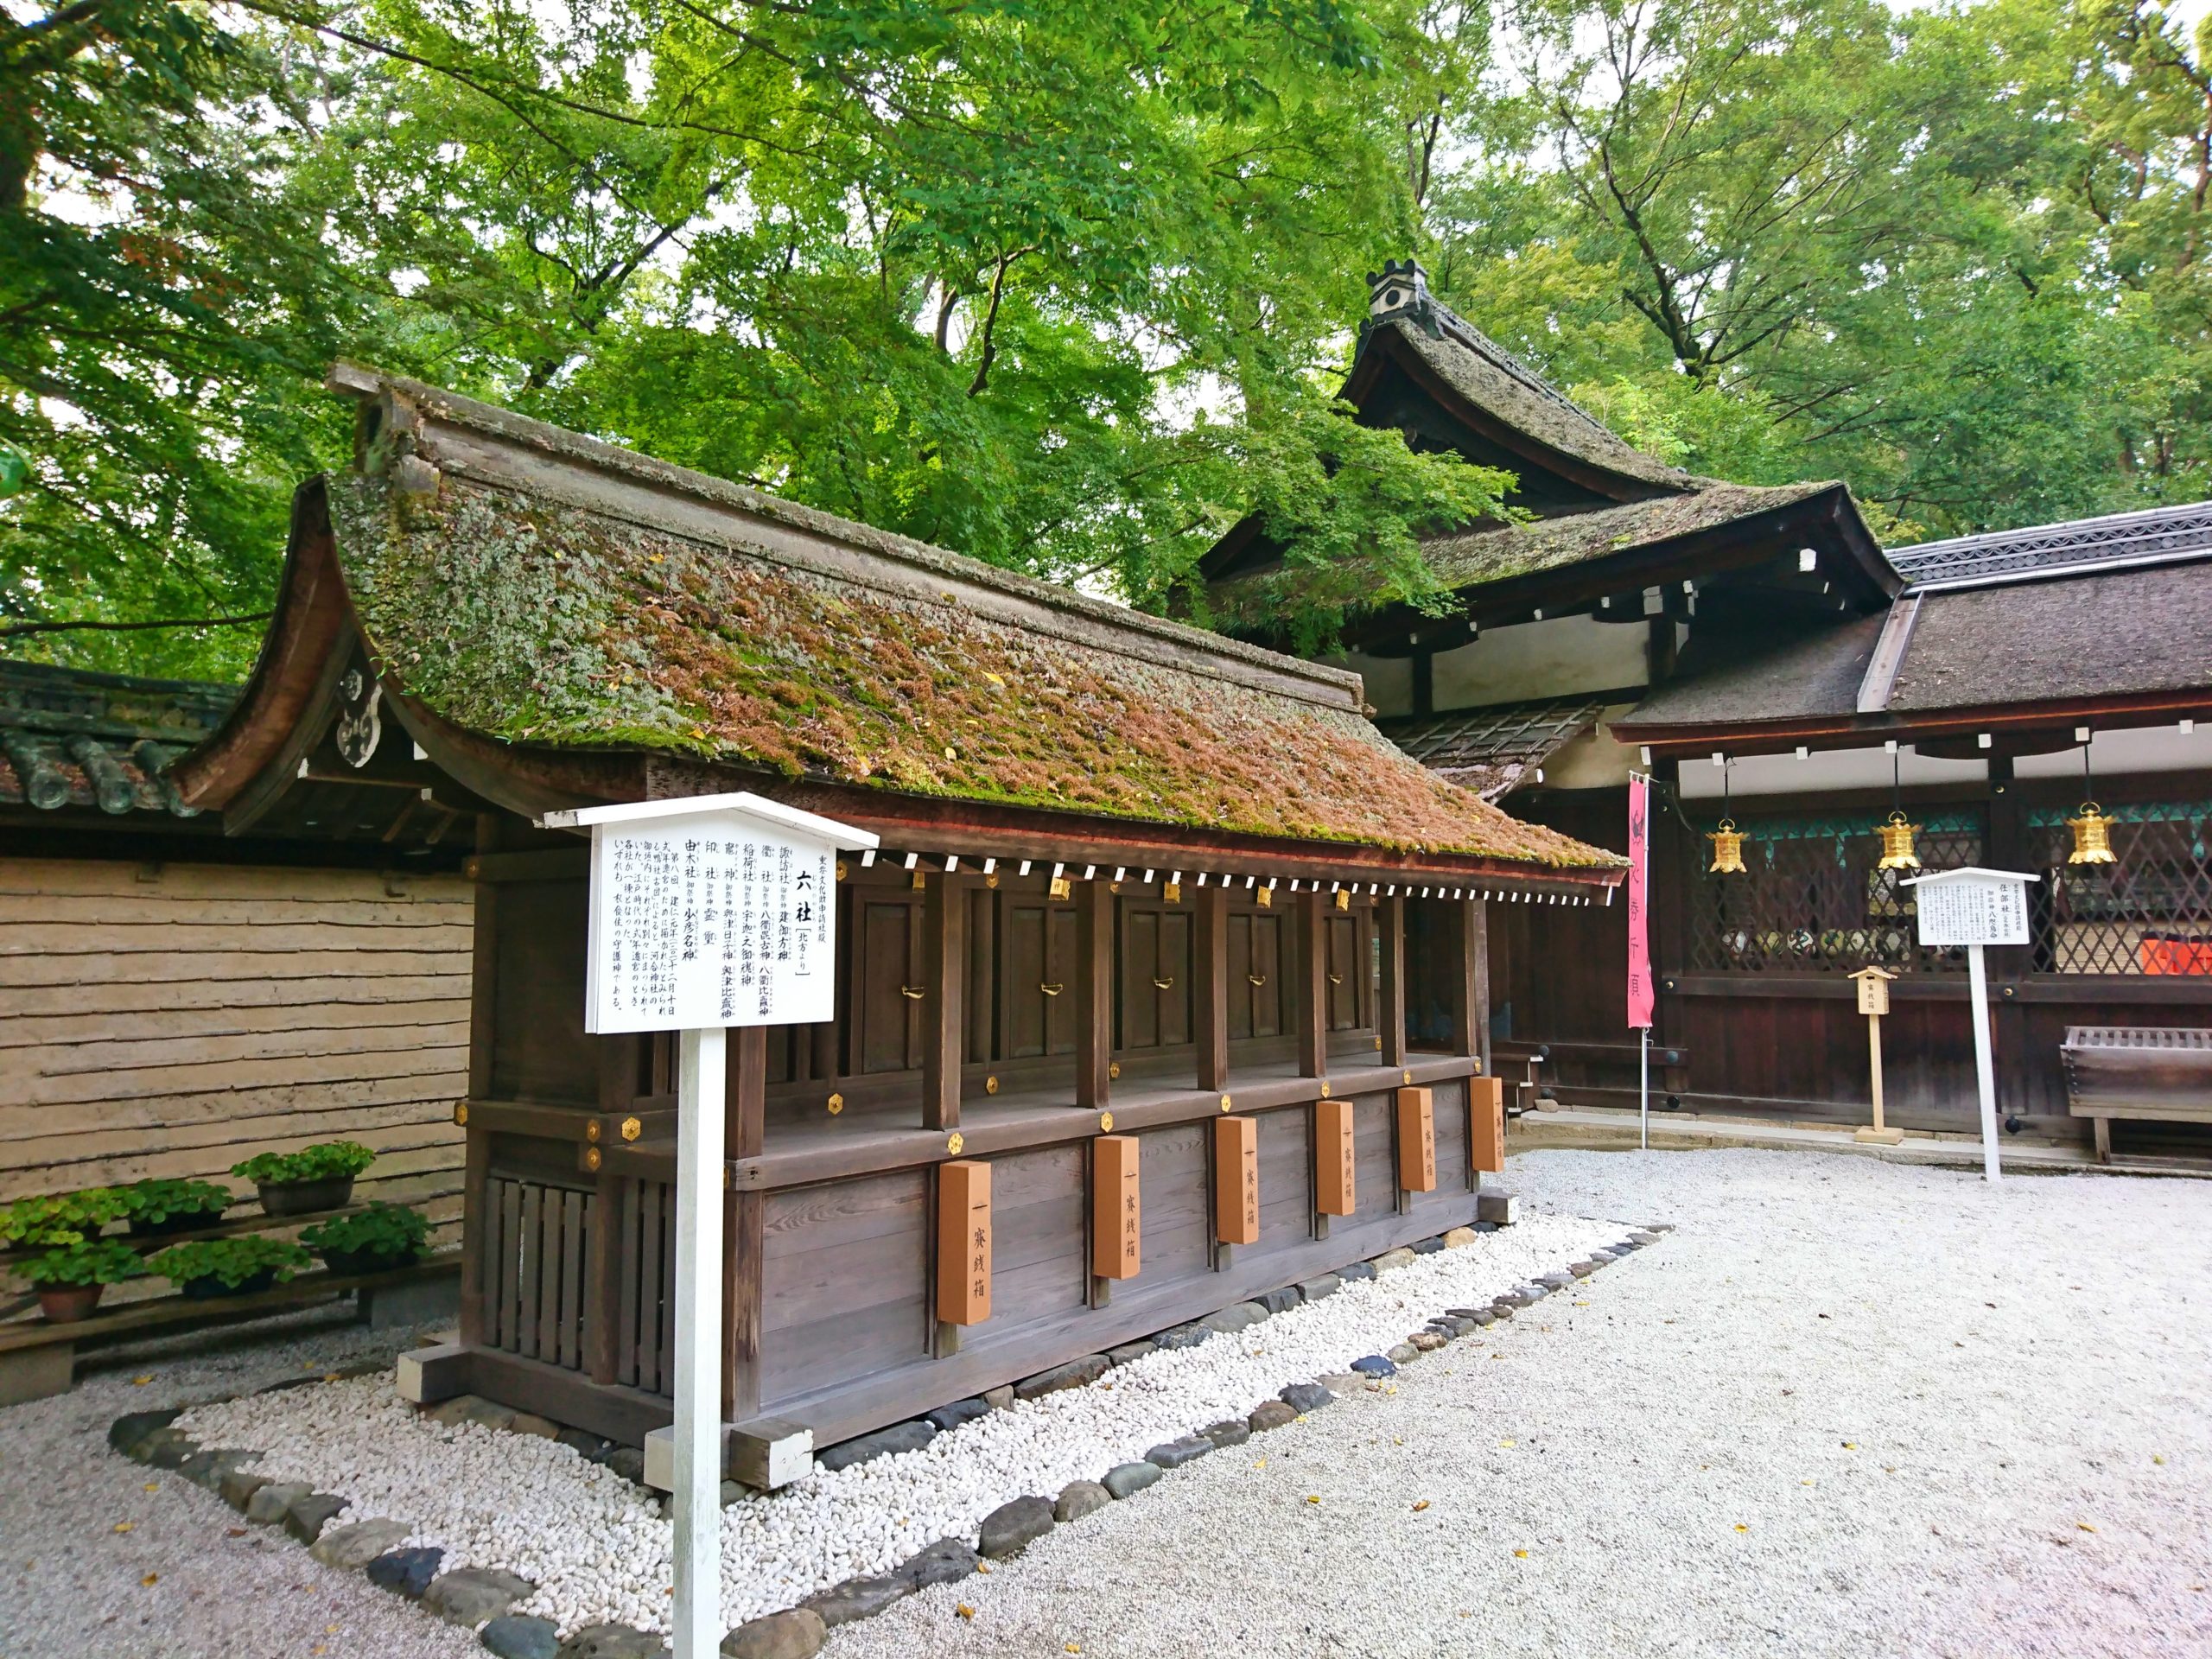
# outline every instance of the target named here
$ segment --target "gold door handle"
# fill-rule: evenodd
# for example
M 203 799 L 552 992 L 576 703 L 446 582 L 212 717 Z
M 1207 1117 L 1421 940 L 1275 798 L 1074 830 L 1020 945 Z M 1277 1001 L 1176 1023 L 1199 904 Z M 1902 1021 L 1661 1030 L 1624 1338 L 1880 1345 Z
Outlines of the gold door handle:
M 1255 976 L 1248 974 L 1246 977 L 1250 984 L 1255 987 L 1262 987 L 1267 982 L 1265 976 Z
M 1152 982 L 1155 988 L 1163 991 L 1173 988 L 1174 980 L 1173 976 L 1165 978 L 1154 977 Z
M 926 986 L 910 986 L 902 984 L 899 988 L 902 995 L 911 1000 L 921 1000 L 926 994 Z
M 1060 995 L 1064 988 L 1063 983 L 1040 983 L 1039 988 L 1042 994 L 1048 997 L 1056 997 Z
M 1338 985 L 1342 983 L 1342 976 L 1335 973 L 1329 973 L 1326 976 L 1329 983 L 1332 985 Z

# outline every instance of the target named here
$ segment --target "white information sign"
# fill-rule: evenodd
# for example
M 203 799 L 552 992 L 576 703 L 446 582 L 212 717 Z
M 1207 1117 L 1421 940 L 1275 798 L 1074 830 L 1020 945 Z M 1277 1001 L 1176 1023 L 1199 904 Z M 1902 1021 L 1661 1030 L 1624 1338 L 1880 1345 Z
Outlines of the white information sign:
M 593 836 L 585 1029 L 598 1033 L 824 1021 L 834 1017 L 835 865 L 839 847 L 873 847 L 874 836 L 750 794 L 732 794 L 547 815 L 549 827 L 590 827 Z
M 1912 880 L 1916 905 L 1919 943 L 1927 946 L 2014 945 L 2030 942 L 2025 886 L 2037 878 L 2024 874 L 1966 868 Z
M 1919 940 L 1923 945 L 1967 947 L 1968 954 L 1970 1001 L 1986 1179 L 1994 1182 L 2001 1179 L 1985 950 L 1989 945 L 2026 944 L 2029 941 L 2025 887 L 2040 879 L 2033 874 L 1967 867 L 1914 878 L 1902 884 L 1912 888 L 1916 896 Z

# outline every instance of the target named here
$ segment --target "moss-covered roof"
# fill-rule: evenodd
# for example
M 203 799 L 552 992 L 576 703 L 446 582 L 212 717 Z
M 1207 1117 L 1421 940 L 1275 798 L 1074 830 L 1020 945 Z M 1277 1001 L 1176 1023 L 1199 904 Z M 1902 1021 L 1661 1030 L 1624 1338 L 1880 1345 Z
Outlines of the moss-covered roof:
M 732 487 L 402 382 L 384 382 L 467 428 L 441 442 L 427 421 L 408 445 L 410 464 L 326 480 L 335 548 L 358 619 L 387 674 L 434 715 L 469 732 L 532 746 L 670 752 L 810 779 L 901 792 L 1279 837 L 1484 856 L 1553 867 L 1611 867 L 1618 859 L 1549 830 L 1521 823 L 1408 760 L 1361 715 L 1353 678 L 1093 601 L 813 513 L 715 512 Z M 594 474 L 629 473 L 596 497 Z M 504 457 L 482 447 L 488 434 L 510 448 Z
M 1775 486 L 1751 486 L 1697 478 L 1691 492 L 1435 539 L 1424 548 L 1432 569 L 1446 586 L 1461 588 L 1586 562 L 1720 527 L 1733 521 L 1812 498 L 1840 486 L 1831 480 Z

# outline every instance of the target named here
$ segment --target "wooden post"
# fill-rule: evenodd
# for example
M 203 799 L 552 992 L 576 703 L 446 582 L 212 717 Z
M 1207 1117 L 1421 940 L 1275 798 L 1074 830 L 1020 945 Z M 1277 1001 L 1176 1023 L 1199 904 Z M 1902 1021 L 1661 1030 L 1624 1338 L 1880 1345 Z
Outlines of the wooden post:
M 1092 1236 L 1092 1271 L 1095 1277 L 1112 1281 L 1137 1277 L 1141 1265 L 1141 1236 L 1140 1143 L 1135 1136 L 1106 1135 L 1093 1140 Z
M 1849 976 L 1855 982 L 1858 1009 L 1868 1017 L 1872 1112 L 1872 1126 L 1857 1128 L 1854 1138 L 1862 1141 L 1896 1145 L 1903 1140 L 1903 1131 L 1886 1128 L 1885 1122 L 1880 1019 L 1889 1008 L 1889 982 L 1895 976 L 1878 966 L 1869 965 Z
M 1407 1052 L 1407 988 L 1405 980 L 1405 899 L 1395 894 L 1376 900 L 1376 918 L 1380 941 L 1380 983 L 1377 1012 L 1380 1065 L 1402 1068 Z
M 1227 891 L 1217 884 L 1197 888 L 1193 968 L 1198 978 L 1194 996 L 1196 1086 L 1209 1092 L 1225 1090 L 1229 1084 Z
M 922 1128 L 940 1132 L 957 1128 L 961 1122 L 961 1076 L 965 1021 L 964 984 L 968 951 L 968 907 L 964 878 L 938 874 L 927 880 L 923 906 L 924 1023 Z
M 1256 1244 L 1259 1237 L 1259 1202 L 1256 1120 L 1244 1116 L 1224 1116 L 1214 1120 L 1216 1237 L 1221 1245 Z
M 980 1160 L 954 1160 L 938 1166 L 936 1315 L 940 1324 L 963 1328 L 988 1319 L 991 1310 L 992 1232 L 990 1165 Z
M 1432 1090 L 1425 1087 L 1403 1087 L 1396 1090 L 1398 1185 L 1402 1193 L 1429 1192 L 1436 1188 L 1435 1142 Z
M 1504 1097 L 1503 1080 L 1495 1077 L 1484 1076 L 1469 1079 L 1469 1135 L 1471 1173 L 1478 1188 L 1481 1173 L 1503 1172 L 1504 1166 Z
M 1316 1210 L 1325 1224 L 1328 1217 L 1354 1215 L 1357 1201 L 1355 1115 L 1351 1100 L 1326 1098 L 1315 1104 Z
M 723 1027 L 688 1028 L 681 1033 L 677 1127 L 674 1423 L 674 1542 L 673 1652 L 677 1659 L 713 1659 L 724 1633 L 721 1617 L 721 1340 L 722 1220 L 727 1094 Z
M 765 1195 L 758 1191 L 734 1192 L 726 1207 L 724 1229 L 723 1366 L 721 1400 L 726 1421 L 745 1421 L 760 1409 L 760 1360 L 762 1331 L 762 1275 L 765 1240 Z M 759 1156 L 765 1148 L 765 1098 L 768 1027 L 746 1027 L 734 1029 L 726 1093 L 725 1156 L 733 1160 Z
M 1482 1060 L 1482 1071 L 1488 1072 L 1488 975 L 1486 922 L 1481 900 L 1465 899 L 1449 903 L 1450 944 L 1447 991 L 1452 1026 L 1452 1052 Z
M 1294 925 L 1296 1056 L 1300 1077 L 1319 1077 L 1326 1075 L 1327 998 L 1327 944 L 1322 894 L 1316 889 L 1292 894 Z
M 1089 1110 L 1103 1109 L 1109 1103 L 1113 1027 L 1114 896 L 1106 880 L 1081 882 L 1076 891 L 1077 935 L 1076 973 L 1077 1033 L 1076 1104 Z

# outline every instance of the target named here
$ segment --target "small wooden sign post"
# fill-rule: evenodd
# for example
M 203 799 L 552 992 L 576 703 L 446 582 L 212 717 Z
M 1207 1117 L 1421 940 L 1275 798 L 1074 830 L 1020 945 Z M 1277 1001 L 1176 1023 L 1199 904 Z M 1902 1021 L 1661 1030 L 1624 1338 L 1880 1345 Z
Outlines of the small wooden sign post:
M 839 849 L 874 849 L 874 835 L 742 791 L 547 813 L 544 828 L 590 828 L 592 839 L 585 1027 L 589 1033 L 679 1031 L 675 1319 L 673 1645 L 674 1659 L 715 1659 L 720 1649 L 721 1419 L 718 1360 L 721 1295 L 727 1027 L 823 1022 L 835 1017 L 835 860 Z
M 2034 874 L 1966 867 L 1910 879 L 1901 884 L 1916 890 L 1918 942 L 1924 946 L 1967 947 L 1969 957 L 1970 992 L 1986 1179 L 1993 1182 L 2001 1179 L 1984 949 L 1988 945 L 2024 944 L 2030 942 L 2024 887 L 2040 879 Z
M 1903 1130 L 1886 1128 L 1884 1116 L 1884 1090 L 1880 1020 L 1889 1011 L 1889 984 L 1897 976 L 1872 963 L 1850 976 L 1857 985 L 1859 1011 L 1868 1017 L 1869 1027 L 1872 1125 L 1857 1128 L 1854 1137 L 1860 1141 L 1897 1145 L 1903 1140 Z

